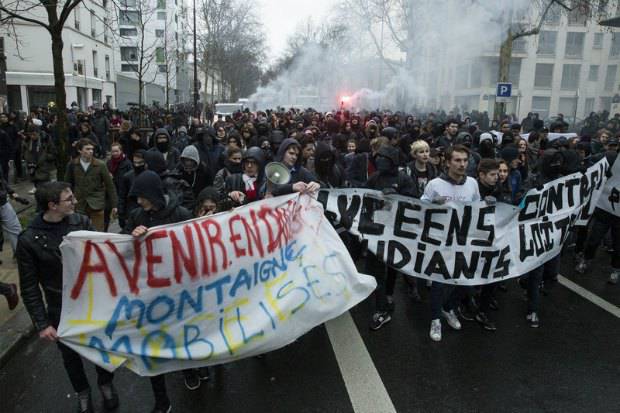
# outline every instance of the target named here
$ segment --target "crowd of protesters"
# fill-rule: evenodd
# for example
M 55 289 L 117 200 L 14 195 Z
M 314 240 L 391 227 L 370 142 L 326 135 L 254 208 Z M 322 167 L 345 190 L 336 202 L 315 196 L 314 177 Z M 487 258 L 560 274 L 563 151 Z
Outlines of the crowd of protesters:
M 416 115 L 384 111 L 354 113 L 349 111 L 325 112 L 280 109 L 254 113 L 246 111 L 201 121 L 179 113 L 148 112 L 148 129 L 136 127 L 136 115 L 103 110 L 85 113 L 70 111 L 66 151 L 70 159 L 64 176 L 55 176 L 59 146 L 55 127 L 56 116 L 36 109 L 24 121 L 14 114 L 0 115 L 3 177 L 8 177 L 11 162 L 15 178 L 30 177 L 39 213 L 16 244 L 22 299 L 41 337 L 55 340 L 60 313 L 62 270 L 56 252 L 63 235 L 78 228 L 106 231 L 116 217 L 123 233 L 141 236 L 151 227 L 223 211 L 268 197 L 297 192 L 315 192 L 320 188 L 367 188 L 407 196 L 434 203 L 482 201 L 518 205 L 525 193 L 561 176 L 584 170 L 605 156 L 612 165 L 617 156 L 620 117 L 593 113 L 586 119 L 575 138 L 548 134 L 567 134 L 569 125 L 560 115 L 547 125 L 533 113 L 519 122 L 511 116 L 492 122 L 486 113 L 459 114 L 440 112 Z M 442 319 L 454 330 L 462 329 L 461 320 L 478 322 L 486 331 L 497 330 L 491 312 L 499 309 L 495 291 L 506 288 L 501 282 L 477 288 L 421 282 L 412 277 L 405 277 L 412 300 L 420 301 L 421 287 L 429 288 L 431 311 L 429 337 L 436 342 L 442 339 Z M 609 283 L 616 284 L 620 275 L 620 219 L 597 208 L 589 227 L 577 230 L 573 237 L 576 271 L 585 272 L 603 241 L 612 253 Z M 335 224 L 355 260 L 366 268 L 362 271 L 377 277 L 376 307 L 369 324 L 374 331 L 388 323 L 395 308 L 394 291 L 398 271 L 389 267 L 346 232 L 349 216 Z M 540 296 L 557 278 L 559 258 L 552 259 L 518 279 L 528 298 L 525 316 L 531 327 L 539 327 Z M 93 411 L 89 386 L 77 354 L 59 343 L 65 366 L 80 400 L 79 412 Z M 267 185 L 264 166 L 273 161 L 286 165 L 292 177 L 288 183 Z M 154 413 L 171 411 L 164 376 L 151 377 L 156 403 Z M 111 374 L 98 370 L 98 383 L 108 408 L 119 405 Z M 185 370 L 185 386 L 195 390 L 209 373 L 205 370 Z M 12 193 L 7 181 L 3 179 L 0 202 Z M 38 289 L 42 284 L 46 305 Z

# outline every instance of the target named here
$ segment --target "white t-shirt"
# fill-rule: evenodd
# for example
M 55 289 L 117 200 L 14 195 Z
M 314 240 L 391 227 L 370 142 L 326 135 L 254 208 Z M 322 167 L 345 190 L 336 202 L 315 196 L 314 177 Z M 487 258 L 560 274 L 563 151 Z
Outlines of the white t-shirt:
M 438 177 L 431 180 L 426 186 L 421 200 L 430 201 L 438 197 L 444 197 L 448 203 L 450 201 L 461 202 L 471 202 L 480 200 L 479 190 L 477 180 L 468 176 L 463 184 L 455 184 L 440 177 Z

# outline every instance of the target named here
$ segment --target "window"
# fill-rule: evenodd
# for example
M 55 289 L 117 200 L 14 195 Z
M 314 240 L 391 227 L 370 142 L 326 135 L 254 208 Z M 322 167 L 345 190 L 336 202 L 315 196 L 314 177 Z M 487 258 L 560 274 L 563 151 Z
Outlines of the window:
M 579 77 L 581 65 L 575 64 L 566 64 L 563 65 L 561 85 L 561 89 L 566 90 L 576 90 L 579 86 Z
M 584 41 L 585 37 L 585 33 L 581 32 L 569 32 L 567 34 L 565 52 L 565 57 L 582 57 L 583 53 Z
M 103 20 L 104 30 L 104 43 L 108 43 L 108 32 L 109 24 L 107 16 L 106 18 L 105 16 Z
M 540 97 L 534 96 L 532 99 L 532 112 L 538 113 L 540 118 L 543 119 L 547 118 L 549 114 L 550 101 L 550 97 Z
M 618 33 L 614 33 L 612 37 L 612 42 L 610 50 L 610 57 L 615 57 L 620 56 L 620 34 Z
M 107 81 L 110 81 L 111 77 L 110 66 L 110 59 L 109 55 L 106 55 L 105 58 L 105 77 Z
M 164 65 L 158 65 L 158 69 L 159 73 L 166 73 L 167 71 L 167 65 L 163 64 Z
M 91 34 L 92 37 L 96 37 L 96 18 L 94 10 L 91 10 L 90 13 Z
M 543 23 L 552 25 L 550 24 L 556 25 L 554 24 L 559 24 L 561 16 L 561 10 L 560 6 L 556 3 L 552 5 L 548 11 L 547 15 L 546 15 Z
M 164 49 L 165 48 L 159 47 L 157 48 L 156 49 L 156 59 L 157 63 L 161 63 L 165 62 L 165 58 Z
M 163 38 L 164 36 L 164 30 L 156 29 L 155 32 L 156 37 L 159 38 Z
M 594 111 L 594 107 L 595 99 L 593 98 L 587 98 L 586 97 L 584 110 L 585 114 L 588 114 Z
M 615 91 L 616 89 L 616 79 L 618 67 L 617 65 L 609 65 L 607 68 L 607 72 L 606 74 L 604 87 L 606 91 Z
M 80 7 L 75 7 L 74 12 L 74 25 L 75 29 L 80 30 Z
M 121 54 L 121 60 L 124 61 L 133 61 L 137 60 L 137 47 L 122 47 L 120 48 Z
M 121 67 L 121 71 L 126 72 L 137 72 L 138 70 L 138 65 L 132 64 L 122 64 Z
M 458 89 L 463 89 L 467 88 L 468 85 L 469 69 L 468 65 L 460 65 L 456 67 L 455 80 L 455 88 Z
M 157 19 L 160 20 L 166 20 L 166 12 L 164 11 L 158 11 L 157 14 Z
M 557 38 L 557 32 L 553 31 L 541 31 L 538 37 L 538 46 L 537 55 L 547 55 L 551 56 L 555 55 L 556 42 Z
M 597 65 L 590 65 L 588 79 L 590 81 L 598 81 L 599 73 L 599 66 Z
M 519 86 L 520 75 L 521 69 L 521 59 L 516 59 L 512 58 L 509 70 L 509 81 L 513 84 L 513 88 L 515 88 Z
M 561 113 L 567 116 L 573 117 L 575 115 L 577 106 L 577 97 L 561 97 L 559 100 L 558 113 Z
M 593 49 L 602 49 L 603 45 L 603 33 L 595 33 L 594 36 L 593 45 Z
M 75 74 L 84 75 L 84 65 L 82 60 L 77 60 L 79 61 L 74 62 L 74 72 Z
M 552 86 L 553 73 L 554 65 L 552 64 L 547 64 L 537 63 L 535 71 L 535 80 L 534 84 L 535 88 L 551 88 Z
M 165 9 L 166 7 L 166 0 L 157 0 L 157 8 L 160 9 Z
M 521 37 L 519 38 L 513 42 L 513 46 L 512 51 L 515 53 L 526 53 L 527 47 L 527 41 L 525 37 Z
M 102 91 L 99 89 L 92 89 L 93 103 L 94 106 L 98 108 L 101 108 L 102 100 L 101 102 L 102 96 Z
M 123 10 L 119 12 L 119 24 L 122 25 L 136 26 L 140 19 L 139 18 L 139 13 L 136 11 L 134 11 Z
M 132 37 L 137 36 L 138 32 L 136 28 L 121 28 L 120 31 L 120 35 L 124 37 Z
M 93 50 L 92 52 L 93 68 L 93 74 L 95 78 L 99 77 L 98 74 L 98 58 L 97 51 Z
M 481 62 L 477 61 L 472 64 L 471 69 L 471 73 L 470 88 L 480 88 L 482 85 L 482 72 L 483 70 Z M 178 56 L 177 59 L 179 61 L 183 60 L 181 56 Z

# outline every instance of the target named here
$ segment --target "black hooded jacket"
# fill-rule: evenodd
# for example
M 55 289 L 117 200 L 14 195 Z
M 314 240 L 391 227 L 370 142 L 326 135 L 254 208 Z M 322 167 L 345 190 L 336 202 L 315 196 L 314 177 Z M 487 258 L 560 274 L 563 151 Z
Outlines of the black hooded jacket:
M 399 171 L 399 151 L 397 148 L 387 145 L 380 147 L 377 153 L 377 157 L 383 157 L 388 158 L 391 162 L 391 168 L 387 171 L 382 171 L 378 170 L 368 178 L 367 188 L 377 190 L 383 191 L 387 193 L 394 193 L 407 196 L 415 196 L 415 185 L 411 177 L 404 172 Z
M 157 174 L 148 170 L 137 176 L 130 192 L 130 196 L 145 198 L 153 204 L 154 208 L 148 211 L 145 210 L 141 207 L 135 209 L 130 213 L 125 227 L 123 233 L 129 234 L 137 227 L 142 225 L 148 228 L 161 225 L 185 221 L 192 218 L 191 212 L 179 204 L 177 198 L 164 194 L 164 189 L 161 180 Z
M 315 152 L 315 173 L 319 183 L 322 188 L 341 188 L 345 186 L 345 181 L 344 172 L 340 166 L 336 162 L 336 155 L 329 145 L 323 142 L 319 142 L 316 147 Z

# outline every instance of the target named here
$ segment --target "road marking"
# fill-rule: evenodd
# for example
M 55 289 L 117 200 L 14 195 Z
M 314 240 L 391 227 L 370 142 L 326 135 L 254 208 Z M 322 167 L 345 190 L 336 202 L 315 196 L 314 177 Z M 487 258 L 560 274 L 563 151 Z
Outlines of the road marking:
M 558 282 L 562 285 L 589 301 L 610 313 L 620 319 L 620 308 L 599 297 L 570 280 L 566 278 L 561 275 L 558 275 Z
M 340 316 L 325 323 L 329 338 L 332 346 L 355 413 L 396 413 L 396 410 L 387 392 L 369 353 L 349 312 L 348 311 Z

